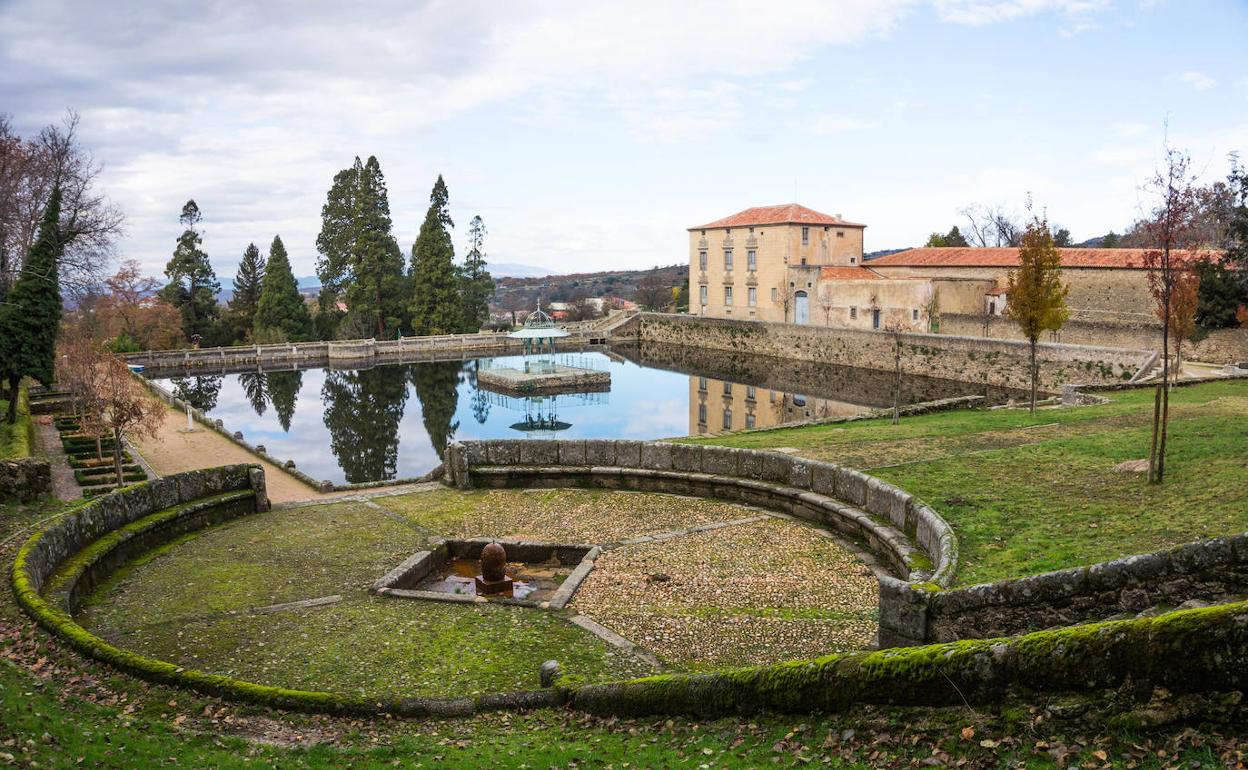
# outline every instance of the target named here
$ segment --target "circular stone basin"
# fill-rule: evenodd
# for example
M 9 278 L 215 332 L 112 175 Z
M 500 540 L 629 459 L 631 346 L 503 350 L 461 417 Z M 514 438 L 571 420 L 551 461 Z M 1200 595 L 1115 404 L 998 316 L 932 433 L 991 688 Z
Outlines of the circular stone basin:
M 179 665 L 265 684 L 376 697 L 477 694 L 538 687 L 541 662 L 556 658 L 566 671 L 592 683 L 715 664 L 764 663 L 869 646 L 874 642 L 878 583 L 854 553 L 809 526 L 735 504 L 667 495 L 582 490 L 460 491 L 445 489 L 400 496 L 273 510 L 224 524 L 158 549 L 121 569 L 83 602 L 78 621 L 115 645 Z M 565 612 L 497 603 L 401 601 L 368 593 L 376 579 L 441 538 L 477 538 L 599 544 L 605 548 Z M 559 586 L 570 568 L 523 563 L 513 575 L 541 591 Z M 615 646 L 570 621 L 580 614 L 637 644 L 637 651 Z M 457 575 L 476 570 L 466 565 L 450 570 Z

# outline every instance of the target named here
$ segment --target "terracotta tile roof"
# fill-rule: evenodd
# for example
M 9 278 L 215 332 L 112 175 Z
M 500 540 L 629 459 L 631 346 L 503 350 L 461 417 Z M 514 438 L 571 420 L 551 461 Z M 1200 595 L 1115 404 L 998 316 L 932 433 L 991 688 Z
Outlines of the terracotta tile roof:
M 750 208 L 724 218 L 702 225 L 686 228 L 693 230 L 743 227 L 776 224 L 790 224 L 823 225 L 863 228 L 867 225 L 847 221 L 835 216 L 824 214 L 794 203 L 790 204 Z
M 865 280 L 882 279 L 884 277 L 874 271 L 860 267 L 826 266 L 821 268 L 820 275 L 820 280 Z
M 868 260 L 866 264 L 871 268 L 886 267 L 960 266 L 965 267 L 1014 267 L 1019 264 L 1017 248 L 992 248 L 954 247 L 948 248 L 924 247 L 912 249 Z M 1064 267 L 1114 268 L 1143 268 L 1146 249 L 1066 248 L 1059 248 Z

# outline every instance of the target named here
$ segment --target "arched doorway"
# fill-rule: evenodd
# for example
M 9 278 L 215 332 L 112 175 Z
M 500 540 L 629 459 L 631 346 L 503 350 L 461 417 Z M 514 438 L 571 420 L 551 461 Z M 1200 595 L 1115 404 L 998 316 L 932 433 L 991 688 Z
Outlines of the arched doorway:
M 794 324 L 807 324 L 809 319 L 808 296 L 806 291 L 797 291 L 794 296 Z

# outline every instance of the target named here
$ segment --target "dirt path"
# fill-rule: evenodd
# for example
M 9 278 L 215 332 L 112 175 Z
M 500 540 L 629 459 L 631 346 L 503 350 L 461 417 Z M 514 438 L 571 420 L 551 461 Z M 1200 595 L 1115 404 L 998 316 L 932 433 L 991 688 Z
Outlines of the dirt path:
M 77 483 L 61 443 L 59 434 L 49 418 L 44 422 L 44 417 L 36 416 L 36 437 L 40 449 L 49 461 L 51 470 L 52 492 L 57 499 L 65 501 L 81 500 L 83 496 L 82 487 Z
M 195 469 L 240 463 L 260 463 L 265 471 L 267 491 L 272 502 L 277 503 L 352 496 L 360 493 L 350 490 L 322 493 L 294 477 L 275 464 L 249 452 L 216 432 L 200 426 L 192 433 L 185 433 L 186 420 L 183 413 L 168 409 L 163 423 L 156 437 L 133 442 L 149 465 L 163 476 Z

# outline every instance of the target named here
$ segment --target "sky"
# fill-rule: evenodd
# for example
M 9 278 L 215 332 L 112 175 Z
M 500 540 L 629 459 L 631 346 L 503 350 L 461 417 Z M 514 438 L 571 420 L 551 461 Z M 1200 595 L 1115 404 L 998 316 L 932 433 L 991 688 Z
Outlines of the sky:
M 639 268 L 688 260 L 687 228 L 754 206 L 795 202 L 866 225 L 866 250 L 921 245 L 929 233 L 962 222 L 958 210 L 972 203 L 1002 204 L 1021 213 L 1026 196 L 1079 240 L 1126 227 L 1150 204 L 1141 187 L 1161 157 L 1164 140 L 1191 153 L 1194 168 L 1209 180 L 1226 176 L 1230 151 L 1248 151 L 1248 0 L 684 0 L 576 1 L 208 2 L 0 0 L 0 108 L 24 135 L 78 110 L 83 143 L 105 167 L 99 185 L 127 215 L 127 231 L 117 251 L 159 276 L 174 247 L 182 203 L 193 197 L 203 213 L 204 248 L 227 286 L 246 245 L 283 237 L 297 276 L 314 274 L 321 207 L 334 175 L 358 156 L 377 155 L 388 182 L 395 236 L 408 255 L 440 173 L 449 187 L 457 253 L 462 255 L 470 217 L 484 217 L 488 260 L 538 266 L 557 272 Z

